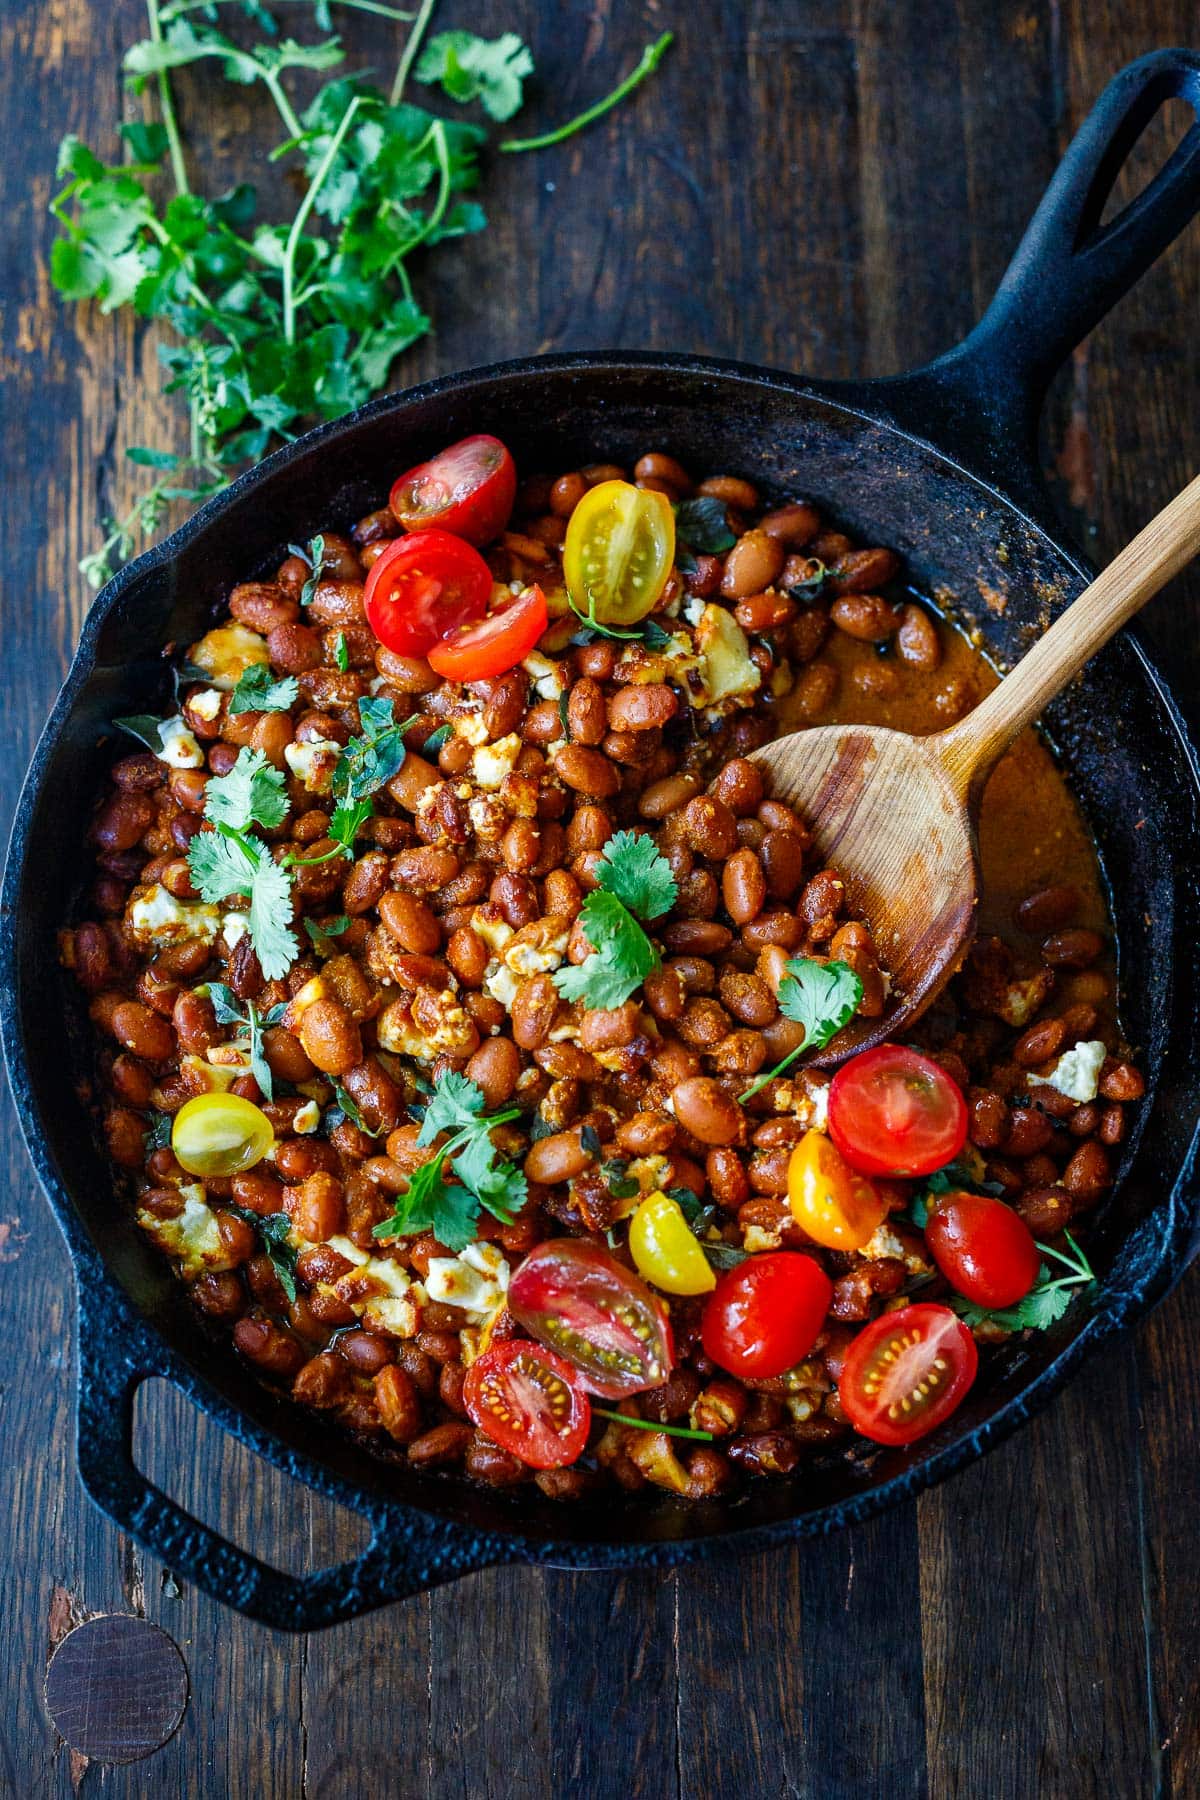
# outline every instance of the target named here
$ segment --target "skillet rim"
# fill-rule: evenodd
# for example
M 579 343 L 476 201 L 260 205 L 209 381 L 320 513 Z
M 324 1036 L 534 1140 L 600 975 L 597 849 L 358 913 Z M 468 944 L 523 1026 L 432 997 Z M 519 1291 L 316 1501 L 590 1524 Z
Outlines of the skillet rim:
M 1151 1273 L 1121 1291 L 1101 1287 L 1095 1311 L 1057 1355 L 986 1418 L 952 1443 L 862 1491 L 809 1512 L 738 1528 L 737 1518 L 702 1535 L 581 1542 L 526 1536 L 501 1517 L 494 1532 L 484 1532 L 435 1506 L 365 1492 L 358 1483 L 289 1443 L 217 1390 L 140 1310 L 88 1231 L 36 1117 L 40 1112 L 25 1053 L 14 920 L 35 806 L 46 771 L 77 700 L 94 672 L 97 640 L 110 613 L 130 588 L 147 575 L 170 566 L 232 508 L 317 447 L 335 445 L 379 417 L 497 382 L 556 373 L 592 375 L 599 370 L 737 381 L 827 406 L 904 439 L 997 503 L 1038 537 L 1083 582 L 1092 572 L 1081 552 L 1060 533 L 1048 493 L 1038 507 L 1036 487 L 1017 498 L 896 416 L 891 401 L 902 401 L 906 376 L 858 382 L 811 379 L 765 365 L 673 352 L 605 350 L 510 359 L 454 372 L 398 393 L 386 394 L 284 446 L 217 494 L 164 540 L 121 569 L 90 606 L 67 675 L 38 739 L 15 809 L 0 901 L 0 1031 L 22 1138 L 71 1255 L 81 1318 L 78 1388 L 84 1383 L 84 1283 L 100 1281 L 154 1351 L 154 1366 L 137 1377 L 162 1376 L 233 1436 L 280 1469 L 371 1520 L 377 1535 L 387 1519 L 417 1517 L 475 1549 L 463 1567 L 441 1568 L 425 1586 L 492 1563 L 519 1561 L 578 1568 L 668 1566 L 800 1540 L 863 1521 L 931 1487 L 991 1450 L 1041 1410 L 1088 1357 L 1165 1298 L 1189 1262 L 1197 1234 L 1199 1120 L 1167 1196 Z M 1180 748 L 1194 793 L 1200 798 L 1200 757 L 1174 696 L 1140 636 L 1127 630 L 1140 670 Z M 359 1596 L 354 1612 L 389 1603 L 398 1593 Z

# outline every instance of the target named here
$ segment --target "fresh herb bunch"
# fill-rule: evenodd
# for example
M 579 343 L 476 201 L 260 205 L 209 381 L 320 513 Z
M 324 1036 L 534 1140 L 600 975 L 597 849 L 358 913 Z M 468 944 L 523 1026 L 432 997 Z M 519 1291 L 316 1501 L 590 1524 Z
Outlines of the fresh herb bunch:
M 49 259 L 52 284 L 66 301 L 97 300 L 105 313 L 127 308 L 170 329 L 159 349 L 168 391 L 184 396 L 191 426 L 187 452 L 134 445 L 126 455 L 153 478 L 123 518 L 106 520 L 104 542 L 80 564 L 90 583 L 99 586 L 161 526 L 173 501 L 200 501 L 226 485 L 235 471 L 318 420 L 337 418 L 386 387 L 395 358 L 432 329 L 431 318 L 415 295 L 410 265 L 415 253 L 483 229 L 487 218 L 474 196 L 486 131 L 473 121 L 441 117 L 403 99 L 410 74 L 462 107 L 478 101 L 488 118 L 506 120 L 519 110 L 533 57 L 513 32 L 489 41 L 467 32 L 445 32 L 422 45 L 435 0 L 423 0 L 415 16 L 377 0 L 339 0 L 340 7 L 412 23 L 388 94 L 345 70 L 345 53 L 337 36 L 307 45 L 285 36 L 263 0 L 147 0 L 150 36 L 129 48 L 123 65 L 134 92 L 155 86 L 161 118 L 120 127 L 129 160 L 108 165 L 72 135 L 62 141 L 58 159 L 59 190 L 50 205 L 61 231 Z M 272 157 L 293 159 L 306 181 L 294 214 L 281 222 L 261 218 L 256 188 L 245 182 L 212 199 L 193 191 L 171 85 L 174 70 L 214 63 L 229 82 L 262 88 L 280 116 L 282 137 Z M 503 143 L 504 150 L 538 149 L 583 128 L 651 73 L 671 39 L 666 33 L 612 95 L 546 137 Z M 221 29 L 223 3 L 264 35 L 246 46 Z M 289 93 L 291 80 L 326 77 L 302 111 Z M 313 19 L 319 30 L 332 30 L 331 0 L 314 0 Z M 321 576 L 319 540 L 312 545 L 310 592 Z M 167 170 L 175 191 L 164 203 L 160 193 Z
M 376 1226 L 373 1234 L 380 1239 L 429 1230 L 451 1251 L 460 1251 L 475 1239 L 480 1206 L 508 1224 L 528 1198 L 527 1178 L 515 1164 L 500 1160 L 491 1138 L 492 1130 L 521 1116 L 517 1108 L 486 1116 L 486 1098 L 480 1086 L 452 1070 L 439 1082 L 426 1107 L 417 1140 L 418 1145 L 432 1147 L 443 1133 L 447 1140 L 412 1174 L 407 1191 L 396 1199 L 393 1217 Z M 446 1158 L 453 1158 L 456 1184 L 446 1183 L 443 1174 Z
M 579 917 L 592 952 L 580 965 L 566 964 L 554 973 L 553 983 L 568 1001 L 582 1001 L 588 1009 L 610 1009 L 620 1006 L 662 962 L 658 952 L 638 921 L 650 922 L 669 911 L 678 893 L 672 870 L 650 837 L 624 830 L 611 837 L 595 870 L 599 886 L 586 897 Z

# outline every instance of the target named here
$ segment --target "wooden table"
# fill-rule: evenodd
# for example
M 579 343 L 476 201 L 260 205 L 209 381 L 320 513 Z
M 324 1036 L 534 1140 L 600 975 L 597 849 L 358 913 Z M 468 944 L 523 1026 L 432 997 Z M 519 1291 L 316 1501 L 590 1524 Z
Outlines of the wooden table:
M 1134 1338 L 1097 1360 L 1029 1430 L 921 1501 L 833 1539 L 712 1569 L 625 1577 L 502 1569 L 307 1640 L 270 1635 L 192 1590 L 114 1530 L 84 1500 L 71 1461 L 72 1293 L 66 1254 L 7 1117 L 7 1183 L 0 1209 L 0 1512 L 6 1523 L 0 1675 L 0 1790 L 24 1800 L 76 1790 L 134 1797 L 627 1796 L 1139 1796 L 1200 1793 L 1198 1276 L 1194 1273 Z M 837 375 L 895 370 L 949 346 L 979 314 L 1074 125 L 1118 65 L 1196 32 L 1190 0 L 686 0 L 505 1 L 487 9 L 447 3 L 439 21 L 517 29 L 533 45 L 546 89 L 537 118 L 563 118 L 612 85 L 654 33 L 673 25 L 680 39 L 656 81 L 592 133 L 540 158 L 503 159 L 486 177 L 490 230 L 424 271 L 439 330 L 403 362 L 404 381 L 523 352 L 621 344 L 704 351 Z M 4 188 L 3 480 L 6 692 L 0 723 L 7 803 L 68 661 L 89 597 L 74 565 L 96 539 L 99 513 L 129 490 L 125 444 L 178 442 L 179 414 L 159 397 L 152 336 L 54 303 L 45 274 L 55 143 L 67 129 L 112 153 L 121 50 L 145 29 L 138 0 L 6 0 L 0 18 L 0 180 Z M 1200 467 L 1195 351 L 1200 229 L 1194 227 L 1078 355 L 1050 406 L 1045 452 L 1077 528 L 1102 560 Z M 161 1622 L 190 1666 L 192 1697 L 181 1731 L 151 1760 L 105 1771 L 67 1756 L 40 1700 L 46 1655 L 74 1619 L 113 1609 Z M 303 1569 L 353 1551 L 358 1524 L 233 1447 L 165 1390 L 142 1393 L 138 1454 L 181 1500 L 272 1560 Z M 188 79 L 179 83 L 186 129 L 216 142 L 222 175 L 248 174 L 268 125 L 254 95 Z M 1195 720 L 1200 586 L 1193 577 L 1152 608 L 1145 627 Z M 348 41 L 380 70 L 395 59 L 389 26 L 339 13 Z

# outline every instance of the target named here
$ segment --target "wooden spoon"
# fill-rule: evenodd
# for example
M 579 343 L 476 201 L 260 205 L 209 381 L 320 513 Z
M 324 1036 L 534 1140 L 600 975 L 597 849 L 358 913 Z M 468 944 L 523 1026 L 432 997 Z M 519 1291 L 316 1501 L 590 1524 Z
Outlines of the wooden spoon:
M 836 866 L 848 882 L 855 915 L 866 919 L 892 983 L 889 1003 L 880 1019 L 857 1017 L 811 1063 L 825 1067 L 908 1029 L 960 967 L 973 937 L 979 881 L 975 825 L 984 786 L 999 757 L 1104 643 L 1200 550 L 1200 475 L 1156 516 L 1055 622 L 1012 672 L 965 718 L 950 729 L 921 739 L 883 726 L 851 725 L 812 728 L 780 738 L 755 752 L 752 759 L 770 769 L 773 794 L 795 808 L 812 828 L 821 864 Z

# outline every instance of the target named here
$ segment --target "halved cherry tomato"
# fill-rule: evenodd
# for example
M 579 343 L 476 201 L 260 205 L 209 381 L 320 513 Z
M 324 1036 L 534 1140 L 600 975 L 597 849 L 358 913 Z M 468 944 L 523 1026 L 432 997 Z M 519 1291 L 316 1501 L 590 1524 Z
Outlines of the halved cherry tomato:
M 245 1171 L 261 1161 L 274 1142 L 274 1130 L 266 1114 L 250 1100 L 231 1093 L 210 1091 L 190 1098 L 174 1116 L 171 1145 L 177 1161 L 187 1172 L 208 1177 L 224 1177 Z
M 788 1183 L 789 1203 L 793 1216 L 809 1237 L 822 1246 L 853 1252 L 867 1243 L 887 1215 L 887 1204 L 868 1179 L 852 1168 L 829 1137 L 816 1130 L 809 1130 L 795 1147 L 789 1160 Z
M 531 1467 L 540 1469 L 559 1467 L 575 1462 L 585 1445 L 591 1418 L 590 1402 L 580 1390 L 573 1370 L 559 1355 L 527 1341 L 512 1339 L 494 1345 L 469 1366 L 463 1386 L 463 1403 L 472 1422 L 506 1450 Z
M 705 1352 L 718 1365 L 739 1377 L 764 1378 L 781 1374 L 803 1360 L 813 1346 L 823 1326 L 832 1297 L 832 1282 L 814 1259 L 801 1253 L 782 1251 L 753 1256 L 722 1274 L 706 1307 L 702 1323 L 702 1339 Z
M 680 1295 L 695 1295 L 715 1289 L 716 1277 L 699 1241 L 690 1228 L 677 1201 L 658 1190 L 650 1194 L 640 1203 L 630 1222 L 629 1248 L 639 1272 L 650 1282 L 665 1292 Z
M 382 644 L 396 654 L 420 658 L 445 636 L 485 615 L 492 588 L 492 575 L 483 557 L 462 539 L 441 530 L 426 530 L 394 540 L 372 565 L 365 583 L 366 619 Z
M 837 1389 L 842 1406 L 855 1429 L 875 1442 L 892 1446 L 910 1443 L 930 1432 L 955 1410 L 975 1380 L 979 1358 L 971 1332 L 948 1307 L 925 1302 L 884 1314 L 860 1332 L 850 1343 Z
M 556 1239 L 542 1243 L 526 1257 L 513 1274 L 507 1296 L 508 1308 L 532 1336 L 567 1359 L 585 1390 L 607 1398 L 619 1398 L 663 1384 L 672 1369 L 674 1354 L 670 1323 L 663 1304 L 634 1273 L 622 1267 L 606 1250 L 586 1240 Z
M 402 475 L 393 485 L 389 499 L 390 509 L 410 533 L 435 526 L 478 547 L 498 536 L 508 522 L 514 503 L 518 475 L 511 455 L 505 445 L 492 435 L 480 434 L 463 439 Z
M 563 552 L 563 569 L 566 586 L 577 609 L 603 623 L 620 626 L 635 623 L 650 613 L 666 585 L 674 557 L 675 527 L 672 505 L 662 493 L 637 488 L 628 482 L 615 480 L 598 483 L 583 496 L 570 515 Z
M 466 682 L 496 677 L 515 667 L 535 646 L 548 626 L 547 604 L 542 589 L 534 583 L 500 611 L 493 612 L 478 622 L 464 626 L 428 650 L 428 659 L 435 672 L 453 681 Z
M 916 1176 L 927 1175 L 953 1159 L 963 1147 L 967 1132 L 967 1107 L 960 1088 L 938 1064 L 913 1049 L 887 1043 L 852 1058 L 837 1071 L 829 1088 L 828 1131 L 848 1163 L 865 1175 Z
M 981 1194 L 954 1192 L 938 1197 L 925 1226 L 925 1239 L 940 1271 L 963 1297 L 984 1308 L 1001 1308 L 1013 1305 L 1029 1292 L 1038 1278 L 1041 1257 L 1034 1239 L 1025 1222 L 998 1198 Z

